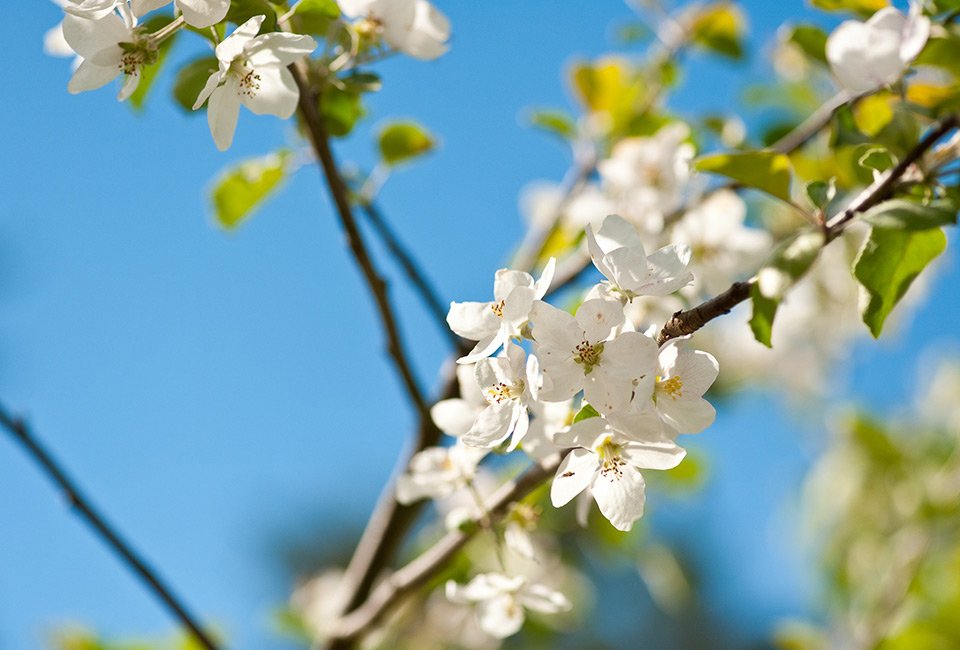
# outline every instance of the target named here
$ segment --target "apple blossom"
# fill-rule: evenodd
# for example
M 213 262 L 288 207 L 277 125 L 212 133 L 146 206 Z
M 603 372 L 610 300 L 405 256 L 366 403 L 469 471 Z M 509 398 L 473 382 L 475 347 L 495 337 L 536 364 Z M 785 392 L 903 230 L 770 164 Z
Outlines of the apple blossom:
M 669 429 L 678 434 L 698 433 L 714 422 L 716 412 L 712 405 L 702 397 L 718 376 L 719 366 L 716 359 L 706 351 L 687 349 L 684 339 L 671 339 L 661 347 L 658 357 L 658 368 L 653 397 L 659 417 Z
M 610 215 L 605 218 L 599 231 L 595 234 L 590 224 L 586 228 L 588 248 L 595 267 L 608 279 L 597 289 L 600 296 L 609 296 L 625 303 L 638 296 L 647 295 L 669 295 L 693 281 L 693 275 L 687 268 L 690 258 L 690 249 L 683 244 L 664 247 L 649 256 L 646 255 L 636 227 L 618 215 Z
M 300 93 L 287 66 L 311 53 L 316 47 L 316 42 L 310 36 L 277 32 L 256 36 L 266 16 L 260 15 L 247 20 L 215 48 L 220 67 L 209 78 L 193 107 L 194 111 L 208 101 L 208 122 L 217 148 L 223 152 L 231 146 L 238 119 L 241 102 L 256 114 L 272 114 L 284 119 L 288 118 L 295 112 Z
M 486 454 L 486 450 L 468 446 L 458 443 L 450 447 L 430 447 L 419 452 L 411 458 L 407 472 L 397 478 L 396 497 L 398 502 L 408 504 L 426 497 L 435 498 L 449 495 L 473 480 L 478 465 Z
M 230 0 L 131 0 L 134 12 L 139 16 L 167 5 L 172 1 L 183 16 L 185 23 L 197 28 L 206 28 L 221 22 L 226 16 L 230 6 Z
M 471 352 L 459 359 L 457 363 L 472 363 L 487 357 L 512 338 L 520 338 L 522 326 L 527 323 L 533 302 L 543 297 L 546 293 L 552 280 L 555 268 L 555 258 L 550 258 L 538 280 L 534 281 L 531 275 L 525 272 L 507 269 L 501 269 L 496 272 L 494 286 L 494 300 L 490 302 L 452 302 L 446 320 L 451 329 L 461 337 L 478 342 Z
M 451 602 L 462 604 L 475 604 L 477 608 L 477 615 L 481 628 L 490 635 L 499 638 L 509 637 L 520 630 L 524 621 L 524 608 L 541 613 L 551 614 L 568 610 L 573 606 L 563 594 L 540 584 L 531 584 L 522 576 L 508 576 L 497 573 L 486 573 L 475 576 L 466 585 L 460 585 L 451 580 L 446 583 L 445 593 Z
M 478 416 L 487 406 L 487 401 L 476 378 L 475 364 L 457 364 L 456 369 L 460 396 L 439 401 L 430 410 L 432 420 L 439 430 L 454 437 L 460 437 L 469 431 Z
M 341 10 L 348 17 L 361 19 L 357 26 L 358 31 L 367 31 L 382 38 L 389 46 L 416 58 L 426 60 L 436 59 L 446 52 L 448 48 L 447 41 L 450 35 L 450 24 L 448 19 L 426 0 L 337 0 Z
M 627 532 L 644 513 L 645 485 L 640 469 L 671 469 L 681 462 L 686 452 L 673 441 L 661 437 L 646 441 L 633 440 L 621 435 L 607 418 L 593 417 L 576 422 L 566 431 L 555 436 L 558 443 L 573 448 L 564 459 L 558 469 L 551 487 L 551 503 L 560 508 L 589 487 L 602 514 L 619 530 Z
M 492 448 L 511 436 L 508 452 L 514 450 L 527 432 L 529 424 L 528 406 L 537 399 L 540 380 L 539 365 L 536 357 L 532 355 L 528 357 L 518 345 L 508 341 L 501 356 L 479 360 L 476 365 L 476 379 L 488 404 L 461 439 L 468 446 Z
M 64 40 L 77 55 L 83 59 L 76 69 L 68 85 L 68 91 L 73 94 L 102 87 L 120 75 L 124 74 L 124 82 L 117 98 L 122 102 L 133 93 L 139 83 L 141 69 L 155 54 L 155 49 L 149 40 L 138 35 L 135 30 L 136 18 L 127 10 L 123 10 L 122 17 L 114 13 L 108 13 L 99 18 L 84 18 L 71 14 L 65 16 L 62 26 Z
M 832 32 L 826 42 L 826 55 L 833 72 L 844 88 L 857 95 L 896 82 L 924 47 L 929 36 L 931 26 L 929 18 L 922 15 L 920 3 L 912 2 L 907 17 L 894 7 L 886 7 L 878 11 L 865 23 L 854 20 L 845 21 Z
M 554 437 L 556 433 L 566 428 L 571 424 L 576 413 L 572 406 L 572 400 L 554 402 L 538 401 L 529 405 L 529 410 L 533 416 L 527 433 L 520 446 L 521 450 L 530 457 L 538 462 L 561 450 L 554 442 Z
M 548 401 L 561 401 L 569 399 L 582 389 L 587 400 L 600 411 L 605 413 L 627 406 L 635 394 L 652 390 L 656 362 L 657 346 L 652 339 L 639 332 L 624 332 L 614 337 L 614 332 L 624 324 L 623 311 L 619 303 L 607 300 L 594 299 L 583 302 L 574 316 L 539 300 L 532 307 L 533 334 L 543 373 L 543 382 L 539 398 Z

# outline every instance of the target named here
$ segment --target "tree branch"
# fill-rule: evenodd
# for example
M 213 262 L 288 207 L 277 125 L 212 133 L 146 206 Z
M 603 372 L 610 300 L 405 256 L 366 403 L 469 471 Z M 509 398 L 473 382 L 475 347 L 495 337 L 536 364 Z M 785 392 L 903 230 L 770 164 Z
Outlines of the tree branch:
M 329 137 L 323 120 L 318 111 L 318 96 L 297 64 L 293 64 L 289 68 L 299 89 L 299 111 L 315 153 L 319 159 L 328 188 L 333 199 L 353 257 L 363 276 L 376 305 L 387 341 L 388 352 L 402 381 L 408 396 L 422 419 L 429 419 L 429 407 L 418 385 L 400 335 L 398 322 L 389 298 L 387 284 L 373 263 L 352 211 L 349 198 L 349 191 L 339 172 L 329 141 Z
M 396 261 L 406 276 L 437 325 L 456 350 L 465 354 L 472 346 L 452 331 L 446 322 L 448 306 L 439 298 L 439 294 L 430 282 L 412 254 L 403 244 L 378 207 L 373 202 L 364 202 L 360 204 L 361 211 Z
M 944 136 L 958 126 L 958 116 L 951 115 L 938 122 L 897 165 L 886 172 L 852 201 L 846 209 L 836 215 L 824 225 L 824 247 L 836 238 L 856 215 L 865 211 L 890 197 L 896 189 L 899 181 L 918 160 Z M 657 342 L 661 345 L 670 339 L 691 334 L 703 327 L 706 323 L 730 311 L 750 296 L 750 288 L 756 280 L 752 279 L 746 282 L 737 282 L 723 293 L 689 310 L 676 312 L 657 334 Z
M 202 647 L 208 650 L 218 650 L 218 645 L 201 628 L 197 618 L 191 614 L 184 603 L 131 545 L 95 507 L 52 456 L 34 436 L 25 422 L 11 414 L 0 404 L 0 424 L 26 451 L 36 462 L 51 481 L 62 491 L 71 507 L 118 557 L 165 606 L 175 619 L 182 624 Z
M 353 640 L 368 631 L 408 595 L 437 575 L 463 546 L 480 531 L 479 521 L 473 521 L 473 526 L 449 532 L 418 557 L 380 582 L 367 601 L 361 606 L 341 619 L 338 625 L 337 638 L 344 640 Z M 516 479 L 501 486 L 485 503 L 485 516 L 491 521 L 497 521 L 506 513 L 510 505 L 524 497 L 545 481 L 554 475 L 562 459 L 561 454 L 557 454 L 542 463 L 534 465 Z

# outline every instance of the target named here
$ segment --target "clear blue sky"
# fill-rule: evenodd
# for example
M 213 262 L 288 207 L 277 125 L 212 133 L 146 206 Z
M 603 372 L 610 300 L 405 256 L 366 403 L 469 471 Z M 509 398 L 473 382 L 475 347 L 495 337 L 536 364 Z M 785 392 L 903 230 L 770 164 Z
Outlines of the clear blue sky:
M 269 611 L 285 599 L 291 586 L 276 557 L 276 540 L 301 530 L 332 538 L 356 530 L 375 498 L 410 430 L 412 419 L 382 352 L 381 334 L 315 170 L 306 167 L 248 225 L 229 235 L 212 226 L 203 193 L 213 177 L 232 161 L 264 153 L 292 140 L 289 125 L 243 113 L 234 146 L 226 155 L 216 152 L 202 116 L 185 116 L 167 100 L 170 77 L 161 78 L 144 115 L 134 115 L 107 90 L 72 97 L 65 92 L 70 63 L 42 54 L 41 35 L 60 19 L 53 3 L 26 4 L 7 33 L 4 100 L 0 105 L 0 401 L 29 417 L 36 430 L 90 493 L 196 608 L 223 627 L 236 649 L 276 647 L 269 625 Z M 428 65 L 398 57 L 381 66 L 386 82 L 363 129 L 337 149 L 342 159 L 372 161 L 370 127 L 390 116 L 413 116 L 442 136 L 442 151 L 391 179 L 383 195 L 384 208 L 448 298 L 481 298 L 521 231 L 515 199 L 530 179 L 560 179 L 568 161 L 560 146 L 521 124 L 524 107 L 568 105 L 562 70 L 577 55 L 593 56 L 611 49 L 610 27 L 632 15 L 620 0 L 590 3 L 550 0 L 483 3 L 438 1 L 455 26 L 450 55 Z M 701 553 L 717 560 L 707 578 L 708 607 L 753 635 L 763 635 L 780 615 L 802 613 L 810 599 L 784 509 L 803 472 L 810 445 L 792 424 L 769 426 L 785 412 L 762 395 L 728 408 L 698 441 L 714 455 L 712 484 L 701 500 L 682 509 L 683 525 L 705 540 Z M 173 628 L 166 614 L 79 522 L 19 448 L 0 435 L 0 650 L 29 650 L 55 625 L 75 620 L 116 636 L 165 635 Z M 941 299 L 920 313 L 909 331 L 895 340 L 858 350 L 852 371 L 860 394 L 877 403 L 900 399 L 912 389 L 914 355 L 925 342 L 949 336 L 960 311 L 948 288 L 959 280 L 951 263 L 933 290 Z M 698 59 L 676 104 L 680 109 L 731 108 L 745 84 L 732 66 Z M 397 282 L 396 294 L 421 378 L 429 383 L 447 350 L 411 294 Z M 754 43 L 768 42 L 782 17 L 807 12 L 800 2 L 748 2 Z M 747 69 L 763 70 L 765 57 L 756 51 Z

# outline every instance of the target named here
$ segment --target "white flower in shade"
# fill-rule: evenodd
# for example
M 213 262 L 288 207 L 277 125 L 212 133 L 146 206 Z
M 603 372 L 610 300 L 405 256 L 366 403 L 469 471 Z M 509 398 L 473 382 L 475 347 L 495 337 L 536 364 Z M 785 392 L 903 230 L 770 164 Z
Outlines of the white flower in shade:
M 689 247 L 693 262 L 698 265 L 699 272 L 695 274 L 698 288 L 708 295 L 715 295 L 723 291 L 748 269 L 754 269 L 772 249 L 772 240 L 768 231 L 747 227 L 744 223 L 747 212 L 746 203 L 734 191 L 720 190 L 712 194 L 701 203 L 686 213 L 672 230 L 671 241 Z
M 66 15 L 62 23 L 63 37 L 71 49 L 83 59 L 76 69 L 68 85 L 68 91 L 73 94 L 102 87 L 120 75 L 124 74 L 124 82 L 117 99 L 123 101 L 133 93 L 139 83 L 142 66 L 149 62 L 155 51 L 150 43 L 135 33 L 136 18 L 128 11 L 122 11 L 123 18 L 113 12 L 96 19 L 82 18 L 72 14 Z
M 518 502 L 513 504 L 504 521 L 504 528 L 503 535 L 506 548 L 525 560 L 537 561 L 537 551 L 531 534 L 535 529 L 541 515 L 540 507 Z
M 540 401 L 530 404 L 529 410 L 533 416 L 527 433 L 520 446 L 522 451 L 536 461 L 542 461 L 553 454 L 558 452 L 562 449 L 554 443 L 554 437 L 556 433 L 565 429 L 570 426 L 576 413 L 572 406 L 572 399 L 558 402 L 544 402 Z
M 194 27 L 205 28 L 217 24 L 225 18 L 230 6 L 230 0 L 131 0 L 132 6 L 137 15 L 141 16 L 149 12 L 167 5 L 172 1 L 183 16 L 186 23 Z
M 505 638 L 517 633 L 522 627 L 524 620 L 524 609 L 547 614 L 551 614 L 571 609 L 572 605 L 563 594 L 540 584 L 531 584 L 522 576 L 508 576 L 496 573 L 478 574 L 463 586 L 451 580 L 447 582 L 445 590 L 448 599 L 457 604 L 476 604 L 479 624 L 484 631 L 494 637 Z
M 193 106 L 194 111 L 208 101 L 208 122 L 217 148 L 222 151 L 230 147 L 235 132 L 241 103 L 255 114 L 271 114 L 286 120 L 295 111 L 299 97 L 299 91 L 287 66 L 311 53 L 316 47 L 316 43 L 311 36 L 277 32 L 256 36 L 265 17 L 261 14 L 246 21 L 215 48 L 220 68 L 211 75 Z
M 651 137 L 634 137 L 621 140 L 612 148 L 611 157 L 598 163 L 598 171 L 601 177 L 603 189 L 619 207 L 621 212 L 648 232 L 657 233 L 662 229 L 664 217 L 680 207 L 683 200 L 683 190 L 688 186 L 691 174 L 691 162 L 696 149 L 687 141 L 690 129 L 683 123 L 674 123 L 663 127 Z
M 550 258 L 539 279 L 535 282 L 531 275 L 525 272 L 507 269 L 501 269 L 496 272 L 494 286 L 494 300 L 490 302 L 452 302 L 446 320 L 451 329 L 461 337 L 478 342 L 471 352 L 459 359 L 457 363 L 473 363 L 487 357 L 512 338 L 520 338 L 522 326 L 527 323 L 533 302 L 546 294 L 553 277 L 556 259 Z
M 639 332 L 624 332 L 614 337 L 614 332 L 624 324 L 623 310 L 619 303 L 607 300 L 594 299 L 585 301 L 578 309 L 575 317 L 542 301 L 537 301 L 532 308 L 533 334 L 543 374 L 543 382 L 538 398 L 545 401 L 565 401 L 583 389 L 585 398 L 602 413 L 626 407 L 636 394 L 649 394 L 652 390 L 656 364 L 657 346 L 652 339 Z
M 574 448 L 564 459 L 557 471 L 551 487 L 551 502 L 556 507 L 562 507 L 583 491 L 589 488 L 601 512 L 617 530 L 630 531 L 635 521 L 643 516 L 645 499 L 645 483 L 640 469 L 664 470 L 676 467 L 687 453 L 673 441 L 663 438 L 646 441 L 633 440 L 622 436 L 606 418 L 593 417 L 573 424 L 569 430 L 555 436 L 558 443 Z
M 703 396 L 716 379 L 719 372 L 719 363 L 709 352 L 688 349 L 683 339 L 674 339 L 667 342 L 661 347 L 658 358 L 658 369 L 653 396 L 658 416 L 675 434 L 698 433 L 712 424 L 716 415 L 715 409 Z
M 471 427 L 461 438 L 464 444 L 475 447 L 492 448 L 512 436 L 508 451 L 514 450 L 526 434 L 529 426 L 528 406 L 536 401 L 540 380 L 539 365 L 536 357 L 532 355 L 528 357 L 518 345 L 508 342 L 501 357 L 481 359 L 476 365 L 476 380 L 488 405 L 479 415 Z
M 330 567 L 322 570 L 308 580 L 299 584 L 291 595 L 290 606 L 300 617 L 316 640 L 328 638 L 334 631 L 336 622 L 348 603 L 350 596 L 342 569 L 338 567 Z
M 46 31 L 43 41 L 43 48 L 45 53 L 51 56 L 62 57 L 74 57 L 76 53 L 74 51 L 65 40 L 61 23 Z M 67 5 L 68 0 L 51 0 L 56 4 L 62 8 Z M 79 65 L 79 60 L 76 64 Z
M 347 17 L 363 19 L 357 26 L 359 31 L 368 31 L 380 36 L 391 47 L 417 59 L 430 60 L 438 58 L 448 50 L 447 40 L 450 36 L 450 21 L 430 3 L 426 0 L 337 0 L 342 11 Z
M 664 247 L 647 257 L 637 228 L 618 215 L 608 215 L 596 234 L 590 225 L 586 227 L 588 248 L 595 267 L 608 279 L 600 286 L 599 293 L 618 299 L 624 303 L 643 295 L 668 295 L 691 283 L 694 275 L 687 269 L 690 258 L 690 250 L 685 244 Z
M 476 378 L 475 364 L 457 364 L 456 369 L 460 393 L 460 397 L 442 400 L 436 403 L 431 409 L 431 418 L 439 430 L 451 436 L 459 437 L 468 432 L 479 415 L 487 406 L 487 401 Z
M 430 447 L 419 452 L 412 457 L 407 472 L 397 478 L 396 491 L 397 502 L 408 504 L 423 498 L 437 498 L 446 496 L 463 487 L 474 478 L 478 465 L 486 454 L 486 450 L 468 446 L 458 443 L 450 447 Z
M 64 0 L 61 4 L 67 14 L 82 18 L 91 19 L 99 19 L 110 14 L 119 7 L 129 8 L 127 0 Z
M 826 42 L 826 56 L 835 75 L 843 87 L 855 94 L 867 92 L 896 82 L 922 50 L 929 36 L 931 24 L 929 19 L 921 14 L 920 4 L 912 2 L 907 17 L 894 7 L 884 7 L 864 23 L 855 20 L 845 21 L 832 32 Z

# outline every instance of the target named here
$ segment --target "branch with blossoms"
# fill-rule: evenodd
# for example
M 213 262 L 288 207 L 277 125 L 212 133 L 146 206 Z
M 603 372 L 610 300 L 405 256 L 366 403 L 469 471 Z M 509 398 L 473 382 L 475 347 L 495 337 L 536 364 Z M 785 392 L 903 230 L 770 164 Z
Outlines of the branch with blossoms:
M 351 558 L 327 618 L 336 623 L 313 639 L 332 648 L 347 648 L 379 626 L 406 597 L 433 581 L 481 530 L 492 543 L 497 568 L 446 582 L 447 602 L 475 613 L 478 626 L 489 637 L 504 638 L 521 630 L 526 610 L 554 616 L 573 607 L 564 592 L 511 567 L 510 556 L 539 557 L 528 534 L 538 520 L 521 502 L 534 488 L 549 482 L 550 503 L 558 509 L 575 500 L 583 517 L 594 505 L 616 531 L 629 531 L 645 513 L 647 472 L 675 469 L 687 455 L 677 437 L 707 430 L 717 414 L 705 395 L 718 378 L 724 346 L 710 348 L 703 326 L 750 298 L 754 304 L 750 328 L 758 342 L 771 346 L 775 315 L 794 309 L 794 297 L 835 247 L 862 220 L 871 231 L 860 239 L 852 276 L 867 296 L 861 316 L 875 336 L 914 280 L 946 246 L 942 227 L 955 223 L 959 199 L 941 182 L 958 156 L 956 140 L 933 149 L 959 125 L 949 100 L 916 110 L 904 100 L 895 109 L 923 138 L 906 131 L 887 138 L 878 123 L 897 126 L 875 102 L 897 102 L 892 86 L 909 96 L 911 74 L 934 35 L 934 10 L 883 8 L 866 22 L 846 21 L 827 37 L 794 41 L 830 71 L 843 89 L 766 148 L 750 149 L 734 129 L 720 128 L 716 139 L 728 150 L 698 157 L 691 126 L 659 109 L 673 77 L 668 69 L 688 46 L 735 57 L 741 48 L 737 10 L 727 2 L 668 12 L 654 2 L 659 42 L 642 65 L 606 60 L 579 65 L 572 76 L 586 115 L 578 123 L 555 116 L 545 122 L 571 142 L 575 162 L 541 219 L 532 222 L 511 268 L 496 271 L 491 300 L 452 303 L 445 316 L 432 287 L 363 191 L 352 193 L 333 152 L 332 139 L 350 132 L 360 115 L 363 96 L 381 83 L 365 67 L 397 53 L 429 61 L 447 52 L 450 22 L 426 0 L 321 0 L 270 4 L 220 0 L 174 0 L 174 16 L 147 15 L 172 3 L 167 0 L 66 0 L 62 34 L 69 50 L 81 59 L 67 88 L 72 92 L 91 90 L 122 76 L 119 99 L 134 99 L 176 34 L 187 29 L 208 39 L 216 56 L 191 63 L 177 83 L 189 109 L 205 109 L 214 145 L 223 152 L 234 140 L 240 108 L 285 119 L 296 115 L 323 175 L 348 246 L 377 310 L 390 359 L 420 423 L 409 456 L 401 458 L 399 476 L 386 487 Z M 357 220 L 362 210 L 437 320 L 445 319 L 458 354 L 434 402 L 419 385 L 386 279 Z M 467 495 L 471 500 L 443 518 L 451 531 L 401 569 L 388 570 L 426 504 Z M 794 187 L 796 162 L 826 130 L 836 143 L 855 143 L 852 169 Z M 484 459 L 519 450 L 534 460 L 533 467 L 483 499 Z M 412 159 L 430 147 L 430 137 L 406 124 L 379 139 L 383 163 Z M 287 170 L 279 154 L 232 178 L 260 202 Z M 787 226 L 749 224 L 745 200 L 733 190 L 756 190 L 770 197 L 761 207 Z M 566 310 L 546 302 L 562 289 L 577 290 Z M 696 171 L 724 176 L 724 183 L 698 189 Z M 591 263 L 602 280 L 581 288 Z M 859 132 L 854 107 L 869 116 Z M 220 220 L 234 226 L 246 211 Z M 797 213 L 814 228 L 797 228 Z

